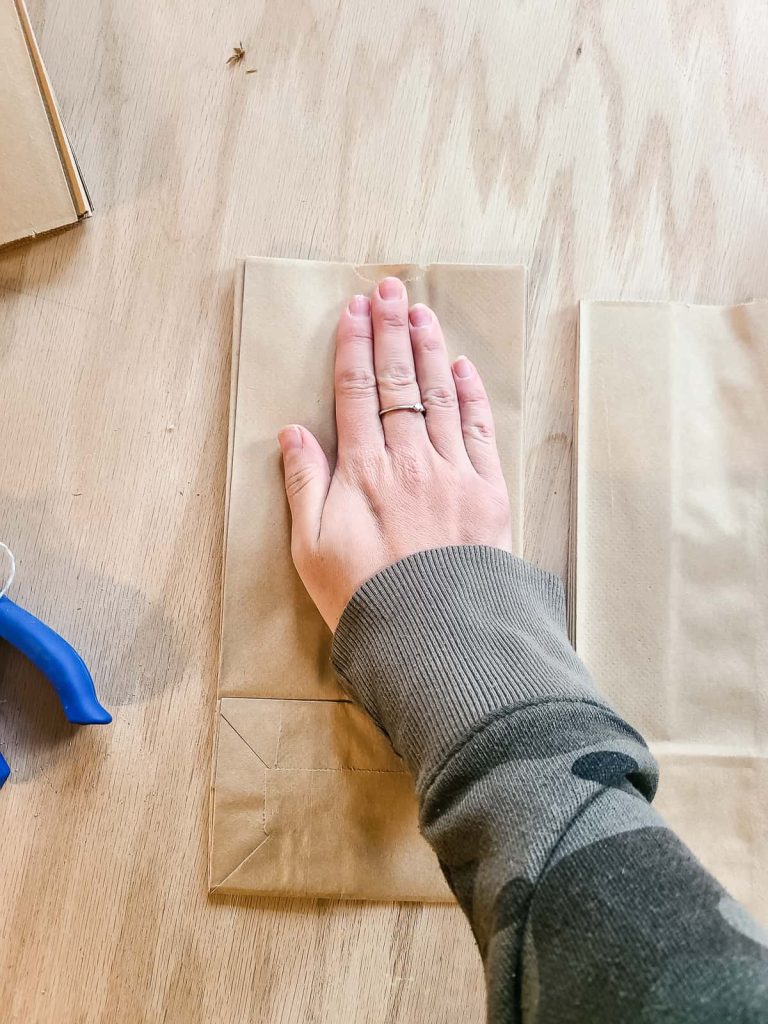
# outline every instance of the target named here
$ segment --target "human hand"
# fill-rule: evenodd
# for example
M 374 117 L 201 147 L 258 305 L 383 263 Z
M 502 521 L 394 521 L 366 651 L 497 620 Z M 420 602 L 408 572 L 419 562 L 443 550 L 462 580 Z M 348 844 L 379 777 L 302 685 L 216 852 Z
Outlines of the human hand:
M 292 516 L 292 556 L 302 581 L 332 632 L 347 603 L 359 586 L 380 570 L 406 556 L 429 548 L 476 543 L 512 550 L 509 501 L 496 446 L 490 405 L 478 371 L 464 356 L 451 365 L 438 319 L 428 307 L 419 304 L 409 309 L 406 288 L 397 278 L 383 279 L 369 298 L 356 295 L 341 315 L 337 334 L 335 384 L 338 451 L 333 476 L 320 444 L 304 426 L 286 426 L 278 434 L 284 463 L 286 489 Z M 426 415 L 406 409 L 378 415 L 381 408 L 420 402 L 426 407 Z

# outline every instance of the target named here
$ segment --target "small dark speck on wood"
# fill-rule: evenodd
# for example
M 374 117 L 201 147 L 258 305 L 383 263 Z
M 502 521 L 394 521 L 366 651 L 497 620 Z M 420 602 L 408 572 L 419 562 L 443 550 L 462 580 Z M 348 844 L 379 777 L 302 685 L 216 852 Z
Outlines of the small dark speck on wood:
M 258 69 L 256 68 L 246 69 L 246 74 L 252 74 L 257 73 Z
M 243 60 L 246 52 L 242 45 L 242 41 L 238 46 L 233 47 L 233 52 L 227 60 L 226 65 L 234 65 Z
M 578 58 L 581 56 L 582 52 L 582 47 L 583 46 L 579 45 L 576 50 L 576 57 Z

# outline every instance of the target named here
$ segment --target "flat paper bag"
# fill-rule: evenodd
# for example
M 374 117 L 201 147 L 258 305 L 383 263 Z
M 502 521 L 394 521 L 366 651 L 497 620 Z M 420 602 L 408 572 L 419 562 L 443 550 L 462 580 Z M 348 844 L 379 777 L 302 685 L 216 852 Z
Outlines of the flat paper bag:
M 520 549 L 522 528 L 522 398 L 525 321 L 525 275 L 522 267 L 435 266 L 367 266 L 251 258 L 238 265 L 236 295 L 217 750 L 214 766 L 210 856 L 211 891 L 329 896 L 381 900 L 447 901 L 452 898 L 434 856 L 418 831 L 416 802 L 410 777 L 383 735 L 337 684 L 330 663 L 331 636 L 301 584 L 290 558 L 290 524 L 276 434 L 281 425 L 298 421 L 312 430 L 332 457 L 335 449 L 333 370 L 336 325 L 341 308 L 355 293 L 368 292 L 388 273 L 407 283 L 410 300 L 429 303 L 440 317 L 452 356 L 464 352 L 480 367 L 492 398 L 500 447 Z
M 602 690 L 631 724 L 643 733 L 661 763 L 658 809 L 718 879 L 759 917 L 768 922 L 768 490 L 768 303 L 723 307 L 628 303 L 582 303 L 579 366 L 575 632 L 577 648 Z

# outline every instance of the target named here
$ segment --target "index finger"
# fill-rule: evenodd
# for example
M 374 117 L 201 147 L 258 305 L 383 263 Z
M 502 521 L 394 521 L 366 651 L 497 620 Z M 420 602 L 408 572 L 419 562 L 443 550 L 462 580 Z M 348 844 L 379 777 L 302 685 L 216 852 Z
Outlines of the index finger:
M 384 445 L 384 436 L 379 415 L 379 399 L 374 367 L 372 322 L 370 301 L 366 296 L 356 295 L 341 314 L 337 332 L 335 370 L 336 417 L 339 452 L 357 446 Z

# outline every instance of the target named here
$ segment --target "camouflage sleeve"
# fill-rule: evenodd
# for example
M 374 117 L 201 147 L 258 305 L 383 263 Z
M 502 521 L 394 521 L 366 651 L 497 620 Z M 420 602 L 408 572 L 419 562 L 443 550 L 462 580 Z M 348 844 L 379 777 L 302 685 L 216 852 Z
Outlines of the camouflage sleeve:
M 562 587 L 557 579 L 504 552 L 481 546 L 424 551 L 387 568 L 361 587 L 345 611 L 334 640 L 334 663 L 345 684 L 386 732 L 415 775 L 423 828 L 470 923 L 486 967 L 489 1021 L 564 1024 L 768 1022 L 768 937 L 692 856 L 651 807 L 658 775 L 645 741 L 602 700 L 566 638 Z

